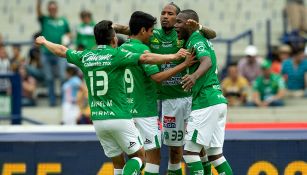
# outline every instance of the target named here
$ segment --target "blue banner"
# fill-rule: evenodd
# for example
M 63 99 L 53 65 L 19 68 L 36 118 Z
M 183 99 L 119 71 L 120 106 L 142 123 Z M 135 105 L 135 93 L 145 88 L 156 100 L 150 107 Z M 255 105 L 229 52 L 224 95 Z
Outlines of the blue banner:
M 43 175 L 51 174 L 55 175 L 59 174 L 64 175 L 109 175 L 113 174 L 112 164 L 108 158 L 104 155 L 101 145 L 96 138 L 94 133 L 27 133 L 11 134 L 0 134 L 0 171 L 2 175 L 20 174 L 35 175 Z M 224 147 L 224 154 L 233 168 L 234 174 L 239 175 L 296 175 L 298 174 L 307 175 L 307 138 L 306 131 L 292 131 L 292 137 L 290 131 L 255 131 L 228 131 L 226 135 L 226 139 Z M 168 158 L 167 148 L 163 147 L 161 152 L 162 158 L 160 174 L 166 174 Z M 286 137 L 276 137 L 276 135 L 284 136 Z M 268 137 L 272 133 L 272 138 Z M 260 139 L 262 134 L 264 139 Z M 244 137 L 251 136 L 249 139 Z

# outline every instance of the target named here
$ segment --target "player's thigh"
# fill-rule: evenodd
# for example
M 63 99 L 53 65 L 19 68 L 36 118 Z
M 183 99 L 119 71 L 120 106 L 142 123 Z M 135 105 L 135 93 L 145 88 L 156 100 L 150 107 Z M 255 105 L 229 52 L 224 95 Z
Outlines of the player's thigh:
M 187 124 L 187 133 L 185 139 L 186 140 L 192 141 L 192 142 L 200 144 L 204 146 L 209 146 L 218 123 L 219 115 L 218 111 L 216 111 L 216 105 L 205 108 L 196 110 L 195 110 L 191 112 L 190 117 Z
M 169 146 L 181 146 L 184 144 L 185 126 L 185 121 L 188 117 L 190 113 L 191 109 L 190 110 L 191 104 L 191 99 L 189 98 L 179 98 L 177 99 L 173 99 L 163 100 L 162 105 L 162 121 L 163 125 L 162 129 L 163 137 L 163 143 Z
M 112 134 L 114 131 L 113 129 L 114 127 L 111 122 L 115 120 L 94 120 L 93 123 L 94 127 L 96 131 L 96 134 L 102 146 L 106 156 L 110 158 L 115 157 L 121 154 L 123 151 L 122 149 L 112 135 Z
M 225 104 L 220 104 L 215 106 L 216 107 L 215 112 L 216 110 L 219 115 L 218 114 L 218 119 L 215 130 L 214 130 L 213 134 L 212 139 L 209 146 L 212 147 L 223 147 L 225 132 L 226 119 L 227 113 L 227 105 Z
M 161 138 L 158 123 L 158 117 L 156 116 L 152 117 L 136 118 L 134 118 L 134 120 L 135 124 L 138 130 L 139 130 L 143 140 L 145 150 L 149 150 L 162 147 L 161 146 Z
M 123 151 L 129 155 L 136 153 L 139 150 L 143 147 L 143 142 L 140 133 L 134 124 L 133 120 L 132 119 L 130 120 L 122 120 L 115 123 L 115 128 L 112 133 L 113 138 L 114 138 Z

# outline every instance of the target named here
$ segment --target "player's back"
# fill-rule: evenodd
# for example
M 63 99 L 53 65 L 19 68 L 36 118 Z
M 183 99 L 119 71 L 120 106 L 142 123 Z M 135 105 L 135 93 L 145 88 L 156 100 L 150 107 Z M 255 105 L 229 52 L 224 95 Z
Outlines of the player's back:
M 151 80 L 150 75 L 154 74 L 159 72 L 159 68 L 155 65 L 144 64 L 136 66 L 129 66 L 125 73 L 125 78 L 128 78 L 129 73 L 133 75 L 129 76 L 132 77 L 133 84 L 132 86 L 131 82 L 127 83 L 126 82 L 128 95 L 134 102 L 132 105 L 132 110 L 131 110 L 133 117 L 156 116 L 157 114 L 156 101 L 157 97 L 156 92 L 156 84 Z M 138 53 L 142 54 L 145 51 L 151 51 L 148 47 L 139 40 L 135 39 L 128 39 L 121 47 L 121 48 L 134 53 Z
M 118 119 L 122 119 L 131 118 L 129 110 L 124 82 L 124 74 L 126 66 L 130 65 L 134 65 L 138 64 L 140 54 L 133 54 L 130 52 L 125 52 L 107 45 L 101 45 L 97 47 L 97 50 L 87 50 L 80 52 L 70 50 L 66 52 L 68 61 L 72 63 L 77 65 L 82 71 L 88 88 L 89 94 L 89 103 L 91 110 L 91 116 L 92 120 Z

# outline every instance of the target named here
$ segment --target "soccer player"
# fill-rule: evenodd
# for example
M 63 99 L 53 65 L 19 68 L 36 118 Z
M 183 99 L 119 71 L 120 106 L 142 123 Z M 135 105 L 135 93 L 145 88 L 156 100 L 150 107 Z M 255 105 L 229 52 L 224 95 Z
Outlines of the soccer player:
M 144 150 L 139 132 L 136 128 L 132 120 L 127 101 L 126 90 L 124 83 L 124 73 L 127 66 L 132 65 L 138 65 L 139 63 L 156 64 L 167 61 L 178 59 L 186 55 L 187 51 L 181 50 L 176 54 L 162 55 L 147 53 L 149 54 L 137 54 L 121 50 L 117 48 L 117 40 L 114 29 L 112 27 L 112 22 L 103 20 L 94 26 L 94 33 L 97 46 L 97 50 L 76 51 L 67 49 L 65 46 L 53 43 L 41 36 L 36 39 L 36 43 L 44 46 L 55 55 L 65 58 L 71 63 L 76 65 L 82 70 L 89 92 L 89 102 L 91 110 L 91 117 L 98 137 L 106 155 L 112 159 L 115 169 L 113 174 L 120 174 L 127 175 L 138 174 L 144 164 Z M 124 151 L 130 158 L 123 167 L 122 156 Z
M 196 30 L 192 30 L 186 25 L 187 20 L 192 19 L 198 22 L 199 18 L 196 12 L 192 10 L 183 10 L 177 15 L 175 27 L 179 39 L 184 39 L 186 42 L 184 47 L 188 49 L 194 48 L 196 53 L 196 58 L 201 62 L 195 64 L 189 68 L 189 73 L 183 77 L 183 89 L 188 90 L 192 89 L 192 111 L 187 126 L 187 134 L 185 138 L 186 143 L 184 147 L 184 154 L 183 158 L 188 165 L 191 175 L 200 175 L 204 174 L 201 160 L 198 154 L 205 147 L 209 159 L 219 174 L 228 175 L 233 175 L 231 168 L 222 153 L 222 149 L 223 145 L 227 110 L 227 99 L 223 96 L 218 78 L 217 63 L 213 45 Z
M 169 79 L 157 86 L 158 90 L 158 99 L 162 100 L 162 119 L 163 125 L 162 129 L 163 135 L 163 143 L 169 147 L 169 156 L 170 158 L 168 166 L 168 174 L 180 175 L 182 174 L 181 165 L 182 151 L 182 147 L 184 143 L 185 127 L 185 121 L 188 117 L 191 111 L 191 93 L 183 90 L 180 83 L 182 76 L 186 74 L 185 70 L 173 76 Z M 176 15 L 180 12 L 180 8 L 175 3 L 168 3 L 163 9 L 160 16 L 161 29 L 154 29 L 153 34 L 148 45 L 153 53 L 166 54 L 176 53 L 183 45 L 183 41 L 178 39 L 174 26 L 176 22 Z M 216 33 L 212 29 L 200 26 L 196 28 L 200 28 L 204 37 L 211 39 L 216 37 Z M 183 61 L 174 61 L 159 65 L 160 72 L 161 71 L 167 70 L 176 66 Z M 126 34 L 130 33 L 129 27 L 115 24 L 115 30 L 120 33 Z M 208 159 L 203 152 L 202 158 L 203 164 L 208 174 L 211 174 L 211 166 L 208 162 Z
M 192 59 L 187 59 L 177 66 L 161 73 L 157 65 L 141 64 L 143 65 L 129 67 L 125 72 L 125 79 L 127 83 L 127 91 L 129 95 L 130 93 L 129 102 L 132 103 L 132 110 L 131 110 L 135 123 L 141 134 L 144 142 L 144 147 L 146 154 L 146 158 L 145 175 L 159 175 L 160 155 L 160 150 L 161 142 L 160 133 L 158 129 L 158 118 L 157 103 L 156 84 L 153 82 L 160 82 L 167 79 L 172 76 L 188 67 L 189 63 Z M 136 53 L 144 53 L 144 51 L 150 52 L 150 50 L 148 46 L 143 43 L 149 43 L 149 39 L 152 35 L 153 27 L 156 22 L 156 18 L 146 13 L 140 11 L 136 11 L 131 16 L 129 24 L 131 34 L 130 38 L 120 47 L 126 50 Z

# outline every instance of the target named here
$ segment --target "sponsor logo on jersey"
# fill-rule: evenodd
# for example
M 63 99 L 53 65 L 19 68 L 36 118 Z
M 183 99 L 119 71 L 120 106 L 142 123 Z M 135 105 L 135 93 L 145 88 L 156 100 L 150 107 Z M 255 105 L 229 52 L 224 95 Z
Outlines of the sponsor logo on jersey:
M 144 143 L 145 144 L 151 144 L 153 142 L 147 138 L 146 139 Z
M 174 117 L 168 116 L 164 116 L 163 125 L 164 128 L 176 128 L 176 118 Z
M 129 149 L 136 145 L 136 143 L 134 142 L 130 142 L 130 144 L 128 148 Z

